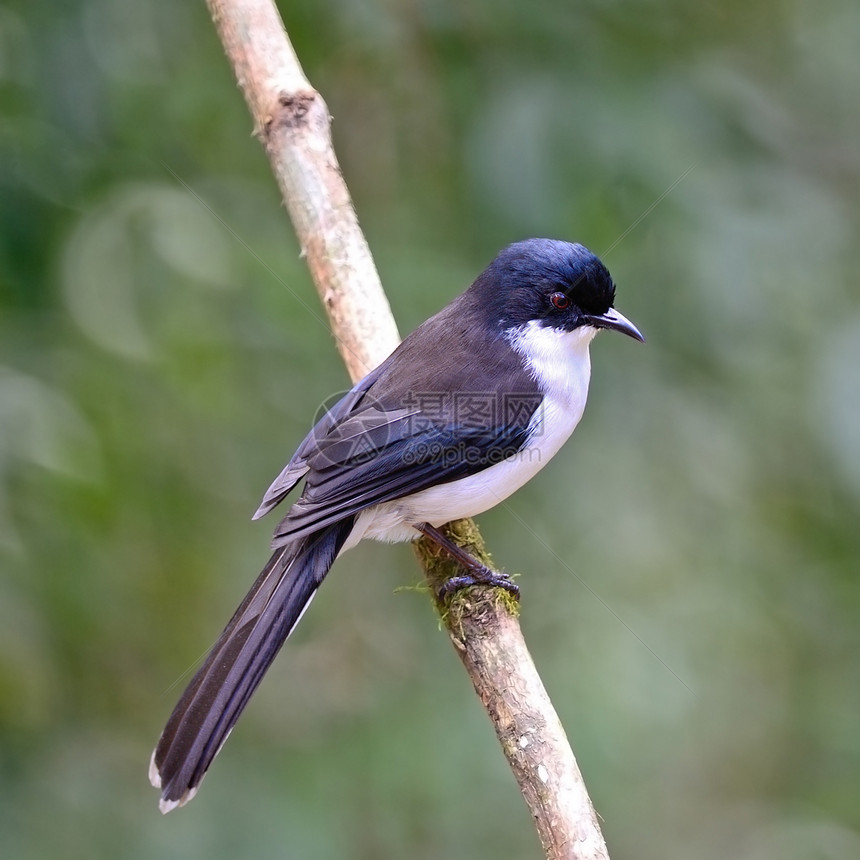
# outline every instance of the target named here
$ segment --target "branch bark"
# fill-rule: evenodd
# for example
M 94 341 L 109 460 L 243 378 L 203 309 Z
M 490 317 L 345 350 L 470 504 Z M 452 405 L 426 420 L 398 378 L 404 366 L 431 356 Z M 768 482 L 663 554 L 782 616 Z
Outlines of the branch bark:
M 264 146 L 349 374 L 355 382 L 378 364 L 398 345 L 397 329 L 334 154 L 327 106 L 305 77 L 272 0 L 207 0 L 208 7 L 255 123 L 255 131 Z M 516 606 L 501 589 L 472 588 L 443 600 L 439 592 L 446 579 L 464 572 L 435 545 L 423 538 L 414 545 L 447 631 L 490 718 L 534 820 L 546 857 L 552 860 L 608 860 L 607 850 L 580 772 L 563 729 L 527 649 L 518 623 Z M 489 556 L 475 524 L 468 519 L 447 525 L 448 536 L 488 563 Z
M 329 113 L 326 104 L 304 75 L 272 0 L 207 0 L 207 4 L 254 121 L 254 130 L 265 149 L 316 286 L 329 317 L 338 348 L 353 381 L 359 380 L 388 356 L 399 342 L 397 328 L 363 233 L 360 228 L 331 143 Z

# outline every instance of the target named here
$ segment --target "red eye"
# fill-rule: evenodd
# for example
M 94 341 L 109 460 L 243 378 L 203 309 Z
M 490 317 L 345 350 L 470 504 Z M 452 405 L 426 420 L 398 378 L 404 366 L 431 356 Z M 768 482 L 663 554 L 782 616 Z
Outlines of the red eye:
M 564 292 L 555 292 L 550 295 L 550 301 L 554 308 L 558 310 L 565 310 L 570 306 L 571 302 L 570 298 Z

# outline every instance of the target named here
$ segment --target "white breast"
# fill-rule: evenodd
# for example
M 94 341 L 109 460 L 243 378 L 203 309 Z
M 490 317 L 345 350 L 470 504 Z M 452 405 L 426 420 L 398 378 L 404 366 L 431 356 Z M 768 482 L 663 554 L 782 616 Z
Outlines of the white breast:
M 589 326 L 566 332 L 541 326 L 533 322 L 508 333 L 511 346 L 522 355 L 545 395 L 544 400 L 533 416 L 529 426 L 529 437 L 526 447 L 516 454 L 472 476 L 423 490 L 412 495 L 368 509 L 360 514 L 352 533 L 344 547 L 344 551 L 365 537 L 386 541 L 413 540 L 417 535 L 411 524 L 427 522 L 437 527 L 451 520 L 480 514 L 504 500 L 528 481 L 555 455 L 574 430 L 582 415 L 586 401 L 590 376 L 589 345 L 597 330 Z

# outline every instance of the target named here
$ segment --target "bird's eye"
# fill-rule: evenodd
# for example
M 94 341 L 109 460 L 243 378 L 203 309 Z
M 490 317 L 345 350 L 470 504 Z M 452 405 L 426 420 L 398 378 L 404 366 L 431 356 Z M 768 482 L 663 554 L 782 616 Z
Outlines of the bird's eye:
M 570 307 L 571 302 L 570 298 L 563 292 L 553 292 L 549 298 L 551 303 L 554 308 L 558 310 L 565 310 Z

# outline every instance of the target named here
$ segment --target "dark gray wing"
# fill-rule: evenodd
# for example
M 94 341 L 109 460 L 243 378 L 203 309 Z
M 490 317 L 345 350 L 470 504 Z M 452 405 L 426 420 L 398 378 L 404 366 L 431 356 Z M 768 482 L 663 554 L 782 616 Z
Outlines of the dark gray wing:
M 305 489 L 275 531 L 273 547 L 281 546 L 355 514 L 368 507 L 475 474 L 519 452 L 529 439 L 529 419 L 537 406 L 536 402 L 527 417 L 524 409 L 519 420 L 508 425 L 488 427 L 453 427 L 429 423 L 421 427 L 422 414 L 407 414 L 385 424 L 363 424 L 369 417 L 372 423 L 377 416 L 354 415 L 338 429 L 348 427 L 352 431 L 343 439 L 325 440 L 309 459 Z
M 465 325 L 464 319 L 476 317 L 465 304 L 473 300 L 468 291 L 409 335 L 383 364 L 360 382 L 314 427 L 264 498 L 255 518 L 274 508 L 304 476 L 304 491 L 276 529 L 273 546 L 277 547 L 376 504 L 474 474 L 516 453 L 527 444 L 532 418 L 542 399 L 534 379 L 523 366 L 522 358 L 497 331 L 477 332 Z

